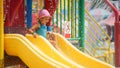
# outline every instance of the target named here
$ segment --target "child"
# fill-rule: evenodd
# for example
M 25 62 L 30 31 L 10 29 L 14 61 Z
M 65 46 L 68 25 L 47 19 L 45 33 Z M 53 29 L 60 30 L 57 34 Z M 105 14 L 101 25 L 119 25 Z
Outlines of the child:
M 29 30 L 34 36 L 35 38 L 37 35 L 41 35 L 42 36 L 48 39 L 51 44 L 55 47 L 56 43 L 55 39 L 55 35 L 51 33 L 50 35 L 50 32 L 47 32 L 47 27 L 46 25 L 48 21 L 49 21 L 51 17 L 49 13 L 46 9 L 42 9 L 41 11 L 40 9 L 39 16 L 38 23 L 32 26 Z M 48 34 L 47 38 L 46 36 L 46 32 Z M 35 29 L 36 32 L 34 32 Z
M 32 26 L 29 30 L 36 38 L 37 35 L 41 35 L 46 38 L 47 27 L 46 26 L 47 23 L 51 17 L 49 13 L 46 9 L 43 9 L 39 11 L 39 14 L 38 23 Z M 36 32 L 34 32 L 35 29 Z

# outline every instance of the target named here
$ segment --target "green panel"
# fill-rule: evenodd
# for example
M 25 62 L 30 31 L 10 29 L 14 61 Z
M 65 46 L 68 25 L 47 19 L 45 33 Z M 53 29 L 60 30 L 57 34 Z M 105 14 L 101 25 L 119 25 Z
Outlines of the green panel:
M 70 21 L 70 0 L 66 0 L 68 1 L 68 21 Z
M 53 15 L 52 20 L 52 24 L 55 24 L 54 17 Z
M 79 12 L 79 33 L 80 41 L 79 39 L 80 43 L 80 47 L 84 49 L 84 41 L 85 39 L 84 34 L 85 36 L 84 31 L 84 0 L 79 0 L 79 5 L 78 3 L 79 9 L 78 8 Z
M 60 0 L 60 34 L 62 34 L 62 0 Z
M 64 0 L 64 21 L 66 21 L 66 0 Z
M 75 8 L 74 6 L 75 10 L 75 26 L 77 26 L 76 21 L 76 15 L 77 17 L 76 10 L 77 10 L 76 7 L 77 9 L 76 2 L 77 4 L 76 0 L 74 0 L 75 2 Z M 76 35 L 77 31 L 76 29 L 78 28 L 76 27 L 75 27 L 75 38 L 77 34 Z
M 56 30 L 58 33 L 58 7 L 56 10 L 56 28 L 57 26 Z

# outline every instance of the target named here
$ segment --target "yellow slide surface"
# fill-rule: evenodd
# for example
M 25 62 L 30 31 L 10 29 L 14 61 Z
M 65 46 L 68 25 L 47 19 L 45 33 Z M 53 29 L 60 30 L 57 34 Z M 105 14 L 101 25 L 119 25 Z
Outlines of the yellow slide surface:
M 24 62 L 31 68 L 41 68 L 39 67 L 48 68 L 72 68 L 70 67 L 75 68 L 83 68 L 82 66 L 74 62 L 67 58 L 56 50 L 47 40 L 40 36 L 37 38 L 35 38 L 31 35 L 26 35 L 26 37 L 23 36 L 18 34 L 6 34 L 5 37 L 5 49 L 6 51 L 9 55 L 18 56 L 22 59 L 23 63 Z
M 18 34 L 14 35 L 15 34 L 11 35 L 13 34 L 9 35 L 10 34 L 6 35 L 5 36 L 5 51 L 10 55 L 15 56 L 19 56 L 22 61 L 27 64 L 30 68 L 41 68 L 39 67 L 46 68 L 59 68 L 63 67 L 68 68 L 68 66 L 60 63 L 55 60 L 50 58 L 50 57 L 46 55 L 40 50 L 30 42 L 25 37 L 21 35 L 16 35 Z
M 5 49 L 8 54 L 11 55 L 20 57 L 20 60 L 21 58 L 23 62 L 27 64 L 30 68 L 42 68 L 40 67 L 45 68 L 98 68 L 96 67 L 103 68 L 114 68 L 114 67 L 106 63 L 100 61 L 92 57 L 85 54 L 80 51 L 66 40 L 66 39 L 59 34 L 55 33 L 57 41 L 58 46 L 57 44 L 56 48 L 53 47 L 46 39 L 41 36 L 40 36 L 36 38 L 35 38 L 31 35 L 26 35 L 26 37 L 18 34 L 5 34 Z
M 47 40 L 41 36 L 40 36 L 36 38 L 35 38 L 31 35 L 26 35 L 26 38 L 30 40 L 29 41 L 33 43 L 36 47 L 49 56 L 53 59 L 66 65 L 70 67 L 71 68 L 71 67 L 74 68 L 84 68 L 82 66 L 72 61 L 65 56 L 60 53 L 59 52 L 58 50 L 53 47 L 54 46 L 50 44 L 48 40 Z
M 113 66 L 98 60 L 90 56 L 85 54 L 80 51 L 70 43 L 62 36 L 59 34 L 55 33 L 57 41 L 57 44 L 59 45 L 56 46 L 59 51 L 70 59 L 85 67 L 86 68 L 115 68 Z

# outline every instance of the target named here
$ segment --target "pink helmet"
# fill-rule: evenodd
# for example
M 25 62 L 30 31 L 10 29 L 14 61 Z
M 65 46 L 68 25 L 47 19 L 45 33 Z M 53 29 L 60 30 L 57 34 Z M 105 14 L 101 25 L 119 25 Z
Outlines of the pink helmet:
M 41 18 L 47 16 L 51 17 L 50 13 L 45 9 L 43 9 L 39 11 L 39 18 Z

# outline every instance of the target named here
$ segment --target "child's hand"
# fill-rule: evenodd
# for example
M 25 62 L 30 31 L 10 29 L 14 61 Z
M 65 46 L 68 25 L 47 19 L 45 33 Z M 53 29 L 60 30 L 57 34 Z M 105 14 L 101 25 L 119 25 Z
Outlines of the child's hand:
M 36 38 L 38 37 L 38 34 L 37 33 L 33 33 L 33 37 Z

